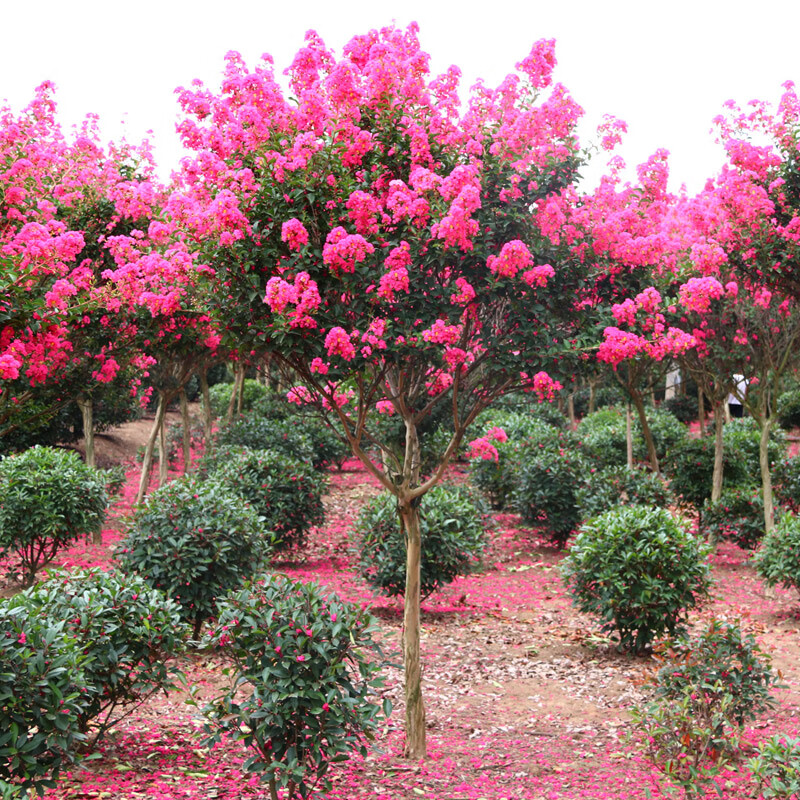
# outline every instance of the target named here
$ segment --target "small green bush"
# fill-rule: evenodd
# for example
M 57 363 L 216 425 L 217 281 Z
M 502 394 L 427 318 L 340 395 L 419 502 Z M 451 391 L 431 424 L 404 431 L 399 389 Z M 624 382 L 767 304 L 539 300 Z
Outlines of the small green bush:
M 209 395 L 212 412 L 216 417 L 222 417 L 226 414 L 234 384 L 230 383 L 219 383 L 210 387 Z M 245 379 L 242 388 L 242 412 L 248 412 L 270 393 L 267 387 L 252 379 Z
M 672 414 L 681 423 L 687 424 L 698 420 L 699 416 L 699 403 L 697 393 L 678 396 L 664 400 L 661 407 Z
M 32 585 L 37 571 L 52 561 L 58 551 L 70 545 L 80 537 L 100 530 L 103 523 L 108 499 L 103 475 L 82 462 L 75 452 L 37 446 L 19 455 L 5 457 L 0 462 L 0 553 L 14 552 L 20 560 L 21 578 L 24 585 Z
M 621 466 L 597 470 L 589 470 L 584 477 L 585 483 L 576 492 L 576 499 L 582 519 L 588 519 L 619 505 L 645 505 L 666 508 L 673 502 L 672 496 L 660 477 L 653 473 L 637 467 L 633 469 Z
M 779 395 L 777 402 L 777 411 L 778 421 L 782 429 L 788 429 L 795 428 L 800 426 L 800 387 L 795 387 Z
M 783 459 L 776 464 L 772 474 L 774 494 L 777 501 L 788 508 L 794 513 L 800 512 L 800 456 L 794 456 Z
M 21 606 L 10 608 L 6 600 L 0 603 L 0 787 L 4 782 L 26 793 L 31 790 L 41 793 L 44 788 L 54 787 L 61 768 L 74 760 L 74 747 L 84 739 L 79 723 L 89 701 L 83 670 L 87 659 L 77 642 L 64 634 L 65 622 L 31 615 Z
M 272 548 L 272 540 L 264 535 L 262 521 L 242 498 L 217 481 L 199 481 L 194 475 L 173 481 L 153 492 L 135 512 L 129 532 L 121 545 L 118 561 L 122 571 L 138 573 L 151 585 L 176 601 L 180 607 L 182 618 L 194 623 L 193 636 L 198 637 L 203 621 L 215 612 L 217 599 L 239 586 L 264 566 Z
M 761 548 L 755 553 L 753 561 L 756 571 L 769 587 L 781 584 L 787 588 L 794 588 L 800 590 L 800 518 L 787 513 L 764 538 Z
M 577 493 L 587 469 L 586 463 L 576 451 L 541 449 L 535 445 L 523 448 L 518 453 L 518 468 L 516 484 L 512 498 L 512 505 L 527 525 L 542 527 L 559 547 L 563 547 L 570 535 L 582 520 L 577 500 Z
M 747 766 L 758 783 L 759 797 L 768 800 L 775 798 L 800 798 L 800 738 L 791 738 L 780 736 L 773 736 L 758 747 L 756 756 L 747 762 Z
M 260 775 L 269 783 L 271 796 L 277 796 L 277 787 L 286 787 L 288 798 L 308 797 L 313 789 L 329 792 L 331 785 L 327 770 L 332 763 L 347 759 L 352 752 L 367 756 L 367 742 L 372 739 L 382 711 L 387 717 L 392 707 L 385 700 L 382 709 L 374 696 L 381 683 L 379 672 L 383 655 L 373 635 L 378 628 L 369 614 L 315 584 L 307 584 L 274 574 L 247 585 L 221 603 L 217 622 L 205 641 L 223 648 L 234 664 L 232 687 L 206 709 L 211 729 L 218 732 L 210 741 L 217 741 L 224 731 L 253 749 L 256 754 L 245 763 L 245 769 Z
M 621 649 L 642 652 L 662 633 L 673 635 L 682 629 L 686 611 L 695 606 L 707 595 L 709 584 L 708 546 L 697 539 L 665 509 L 635 506 L 613 509 L 589 521 L 582 526 L 562 567 L 563 576 L 574 603 L 582 612 L 591 614 L 599 619 L 605 632 L 617 632 Z
M 270 449 L 292 459 L 311 464 L 315 461 L 314 447 L 311 438 L 299 427 L 290 420 L 276 420 L 249 415 L 236 418 L 231 425 L 222 426 L 215 437 L 217 447 L 234 446 L 241 446 L 256 450 Z
M 610 385 L 608 386 L 598 386 L 595 391 L 594 404 L 594 410 L 592 413 L 605 407 L 621 405 L 624 401 L 621 388 L 617 385 Z M 575 392 L 574 399 L 574 407 L 576 415 L 580 417 L 584 417 L 590 414 L 589 408 L 590 388 L 586 386 Z
M 480 567 L 480 560 L 486 545 L 487 509 L 476 494 L 467 487 L 459 485 L 439 484 L 423 496 L 420 508 L 421 548 L 421 594 L 425 598 L 460 575 L 470 574 Z M 404 594 L 406 578 L 406 547 L 394 496 L 384 492 L 366 504 L 357 518 L 354 528 L 359 550 L 359 566 L 361 574 L 369 584 L 390 596 Z
M 746 478 L 736 482 L 740 484 L 755 484 L 760 482 L 760 471 L 759 450 L 761 433 L 754 418 L 746 417 L 732 420 L 723 427 L 723 442 L 727 460 L 741 464 Z M 780 428 L 773 426 L 768 445 L 768 457 L 771 465 L 777 463 L 786 456 L 786 445 L 785 434 Z
M 738 625 L 713 619 L 698 636 L 672 643 L 666 651 L 667 661 L 658 673 L 656 681 L 656 696 L 666 701 L 677 700 L 688 690 L 696 703 L 721 705 L 724 696 L 729 695 L 732 699 L 726 710 L 728 720 L 740 728 L 760 714 L 774 707 L 776 702 L 771 692 L 777 685 L 778 676 L 773 672 L 769 656 L 762 651 L 751 634 L 744 635 Z
M 607 467 L 625 465 L 627 458 L 626 431 L 626 423 L 625 414 L 615 407 L 607 407 L 586 416 L 579 423 L 576 430 L 576 434 L 587 459 L 601 469 Z
M 167 661 L 181 652 L 189 631 L 183 622 L 177 605 L 138 576 L 93 570 L 87 571 L 51 573 L 47 581 L 40 583 L 7 601 L 8 609 L 20 608 L 32 617 L 66 621 L 65 632 L 88 658 L 84 665 L 82 686 L 87 689 L 87 701 L 79 716 L 81 731 L 86 732 L 91 722 L 96 727 L 95 741 L 119 720 L 112 718 L 119 709 L 130 710 L 158 691 L 174 688 L 174 679 L 181 676 L 179 671 L 168 668 Z
M 646 407 L 646 413 L 647 423 L 653 437 L 658 459 L 663 459 L 668 451 L 688 438 L 688 432 L 686 426 L 667 410 L 663 408 Z M 632 427 L 634 450 L 634 457 L 639 460 L 648 461 L 648 454 L 638 414 L 634 413 Z
M 276 538 L 274 545 L 277 550 L 301 546 L 309 529 L 324 522 L 324 508 L 322 499 L 327 483 L 326 479 L 314 470 L 311 464 L 297 461 L 272 450 L 253 450 L 246 447 L 224 447 L 216 453 L 213 467 L 209 472 L 210 478 L 218 481 L 243 498 L 262 519 L 265 530 L 274 531 Z
M 712 540 L 729 539 L 744 549 L 752 550 L 757 547 L 765 532 L 764 506 L 760 488 L 734 488 L 724 490 L 718 502 L 714 503 L 707 499 L 702 511 L 702 526 Z

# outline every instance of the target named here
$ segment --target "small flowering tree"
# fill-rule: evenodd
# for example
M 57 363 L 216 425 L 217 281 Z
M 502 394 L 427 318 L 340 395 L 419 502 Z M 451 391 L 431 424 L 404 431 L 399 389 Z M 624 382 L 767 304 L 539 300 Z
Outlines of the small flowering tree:
M 268 348 L 298 383 L 290 398 L 311 405 L 338 429 L 367 469 L 394 496 L 407 543 L 404 642 L 407 756 L 417 758 L 425 754 L 425 716 L 420 687 L 420 498 L 439 482 L 476 415 L 502 394 L 525 389 L 548 401 L 561 386 L 554 378 L 579 346 L 580 316 L 572 307 L 581 278 L 578 260 L 560 261 L 559 251 L 532 223 L 530 209 L 573 180 L 579 157 L 573 126 L 581 112 L 562 85 L 552 85 L 553 41 L 540 41 L 496 91 L 479 85 L 462 113 L 457 93 L 459 72 L 455 67 L 432 79 L 413 25 L 406 31 L 389 28 L 353 38 L 338 60 L 312 32 L 288 71 L 296 103 L 286 102 L 268 61 L 250 73 L 236 54 L 231 54 L 220 96 L 197 86 L 180 94 L 189 116 L 181 125 L 184 142 L 199 152 L 183 169 L 184 191 L 171 202 L 176 216 L 205 246 L 216 271 L 215 311 L 236 347 L 244 351 Z M 419 434 L 423 421 L 444 408 L 451 428 L 429 473 L 421 472 L 421 453 L 432 445 Z M 381 436 L 381 413 L 398 415 L 405 429 L 405 447 L 399 455 Z

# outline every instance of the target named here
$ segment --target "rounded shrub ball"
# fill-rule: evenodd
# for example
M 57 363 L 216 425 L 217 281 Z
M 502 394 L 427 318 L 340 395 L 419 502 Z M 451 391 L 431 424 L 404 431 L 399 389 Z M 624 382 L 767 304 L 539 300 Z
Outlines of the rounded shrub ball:
M 11 598 L 7 603 L 9 608 L 21 608 L 31 617 L 66 621 L 64 630 L 88 658 L 83 668 L 87 702 L 80 715 L 81 730 L 86 731 L 90 722 L 95 722 L 95 741 L 118 720 L 112 718 L 117 709 L 138 705 L 155 692 L 173 688 L 177 671 L 167 666 L 167 661 L 181 652 L 189 631 L 176 603 L 148 584 L 140 576 L 123 574 L 117 571 L 87 570 L 50 572 L 47 580 Z
M 488 510 L 477 495 L 464 486 L 440 484 L 423 496 L 420 509 L 421 549 L 421 594 L 425 598 L 460 575 L 469 574 L 477 569 L 486 544 L 486 522 Z M 360 572 L 370 585 L 391 596 L 404 594 L 406 578 L 406 549 L 395 497 L 388 493 L 383 493 L 369 502 L 360 513 L 355 525 L 355 531 L 359 544 L 360 557 L 359 562 Z
M 758 573 L 768 586 L 782 585 L 787 588 L 794 588 L 800 590 L 800 518 L 792 514 L 786 514 L 776 526 L 765 536 L 761 547 L 754 557 L 754 565 Z
M 235 446 L 246 447 L 254 450 L 269 449 L 295 460 L 310 464 L 314 464 L 314 448 L 311 438 L 299 427 L 290 420 L 271 419 L 249 415 L 236 418 L 232 424 L 220 428 L 216 438 L 217 447 Z
M 263 535 L 263 523 L 253 509 L 239 496 L 217 481 L 200 481 L 193 476 L 172 482 L 152 493 L 135 512 L 129 533 L 122 543 L 118 561 L 122 570 L 137 572 L 151 585 L 176 601 L 180 607 L 182 618 L 194 622 L 194 636 L 198 636 L 203 621 L 216 612 L 216 600 L 239 586 L 263 567 L 271 551 L 271 540 Z
M 645 505 L 663 507 L 668 507 L 673 498 L 658 475 L 640 468 L 629 469 L 625 467 L 611 467 L 601 470 L 597 470 L 586 472 L 584 485 L 576 491 L 576 500 L 583 518 L 593 517 L 620 505 Z
M 37 571 L 52 561 L 58 551 L 70 545 L 81 536 L 99 531 L 103 523 L 108 499 L 103 475 L 82 462 L 78 455 L 72 451 L 36 446 L 19 455 L 9 456 L 0 460 L 0 553 L 13 552 L 20 558 L 23 584 L 31 585 Z
M 613 509 L 589 521 L 582 526 L 562 567 L 563 576 L 574 603 L 581 611 L 598 617 L 604 630 L 617 635 L 621 649 L 642 652 L 659 636 L 665 633 L 673 635 L 680 631 L 687 610 L 697 605 L 708 593 L 709 581 L 708 546 L 698 540 L 665 509 L 642 506 L 629 506 Z
M 765 532 L 764 508 L 761 490 L 753 487 L 735 487 L 723 491 L 719 500 L 715 504 L 708 500 L 702 509 L 702 526 L 712 541 L 725 538 L 734 542 L 743 549 L 751 550 L 757 547 Z M 776 509 L 776 515 L 780 515 L 781 509 Z
M 309 529 L 324 522 L 324 509 L 322 497 L 328 482 L 308 463 L 304 463 L 272 450 L 255 450 L 245 447 L 226 447 L 217 452 L 209 472 L 211 478 L 222 483 L 249 503 L 262 520 L 266 530 L 275 531 L 275 549 L 286 549 L 293 546 L 301 546 Z

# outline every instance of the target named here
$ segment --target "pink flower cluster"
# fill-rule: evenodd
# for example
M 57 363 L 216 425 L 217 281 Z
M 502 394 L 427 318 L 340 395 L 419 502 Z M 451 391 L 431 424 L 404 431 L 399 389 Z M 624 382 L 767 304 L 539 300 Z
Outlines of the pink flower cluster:
M 518 271 L 525 269 L 533 263 L 533 257 L 525 244 L 519 240 L 513 240 L 503 245 L 498 256 L 488 256 L 487 265 L 492 273 L 498 277 L 514 278 Z
M 520 374 L 523 384 L 523 390 L 527 392 L 533 392 L 537 395 L 539 402 L 552 402 L 555 400 L 557 393 L 563 389 L 562 384 L 543 371 L 540 371 L 531 378 L 524 372 Z
M 282 224 L 281 235 L 281 240 L 287 244 L 290 250 L 294 251 L 298 251 L 309 242 L 309 234 L 302 222 L 296 218 L 292 218 Z
M 337 326 L 330 329 L 327 334 L 325 340 L 325 347 L 329 357 L 337 355 L 348 361 L 352 360 L 356 356 L 356 351 L 350 337 L 343 328 Z
M 454 305 L 468 306 L 475 298 L 476 294 L 475 290 L 472 286 L 465 278 L 461 277 L 456 279 L 455 283 L 458 293 L 451 295 L 450 302 Z
M 549 264 L 542 264 L 525 271 L 521 276 L 523 281 L 530 287 L 545 287 L 549 279 L 554 276 L 555 272 L 554 268 Z
M 704 314 L 711 310 L 711 302 L 722 297 L 725 293 L 723 286 L 717 279 L 709 276 L 698 278 L 691 278 L 679 288 L 679 302 L 686 310 Z
M 495 446 L 491 443 L 487 437 L 480 437 L 468 443 L 467 448 L 467 458 L 471 460 L 487 460 L 499 463 L 499 455 Z
M 316 282 L 312 280 L 307 272 L 300 272 L 295 277 L 293 285 L 279 277 L 270 278 L 267 283 L 264 301 L 274 314 L 285 314 L 289 305 L 295 306 L 288 314 L 290 328 L 311 328 L 316 327 L 316 322 L 311 315 L 320 307 L 321 299 Z
M 369 254 L 374 253 L 375 248 L 360 234 L 348 234 L 344 228 L 339 226 L 330 231 L 326 239 L 326 243 L 323 248 L 323 263 L 330 268 L 335 275 L 354 272 L 356 263 L 363 262 Z
M 422 336 L 425 341 L 434 344 L 453 345 L 457 343 L 460 339 L 463 327 L 462 325 L 449 325 L 441 319 L 437 319 L 430 328 L 422 332 Z

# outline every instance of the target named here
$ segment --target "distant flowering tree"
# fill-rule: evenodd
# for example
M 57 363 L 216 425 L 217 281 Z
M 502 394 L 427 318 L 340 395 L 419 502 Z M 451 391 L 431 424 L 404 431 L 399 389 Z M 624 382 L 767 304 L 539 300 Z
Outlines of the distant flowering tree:
M 314 406 L 337 427 L 369 472 L 394 494 L 407 541 L 404 640 L 407 755 L 416 758 L 425 754 L 425 718 L 420 686 L 420 498 L 439 482 L 477 414 L 500 396 L 513 391 L 532 391 L 542 400 L 551 400 L 576 351 L 583 347 L 580 310 L 574 306 L 584 266 L 542 235 L 530 212 L 574 179 L 580 158 L 573 127 L 581 112 L 564 87 L 553 83 L 554 42 L 542 40 L 495 91 L 478 84 L 463 111 L 457 94 L 459 69 L 432 78 L 414 24 L 406 30 L 389 28 L 353 38 L 337 59 L 312 32 L 288 71 L 294 101 L 285 100 L 268 60 L 249 72 L 237 54 L 231 54 L 219 96 L 198 85 L 180 94 L 187 117 L 180 125 L 185 144 L 198 152 L 183 164 L 182 189 L 169 201 L 172 214 L 202 245 L 217 274 L 211 299 L 225 344 L 246 353 L 268 349 L 297 381 L 291 398 Z M 423 423 L 444 408 L 451 429 L 428 474 L 421 471 L 421 454 L 433 446 L 420 432 Z M 381 413 L 396 414 L 405 428 L 405 447 L 399 455 L 382 436 Z

